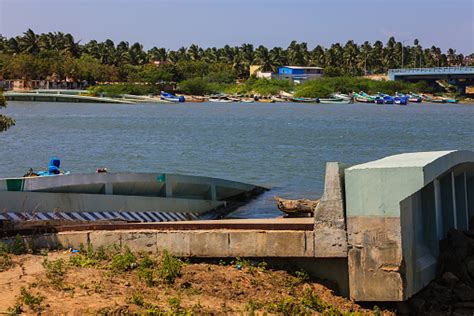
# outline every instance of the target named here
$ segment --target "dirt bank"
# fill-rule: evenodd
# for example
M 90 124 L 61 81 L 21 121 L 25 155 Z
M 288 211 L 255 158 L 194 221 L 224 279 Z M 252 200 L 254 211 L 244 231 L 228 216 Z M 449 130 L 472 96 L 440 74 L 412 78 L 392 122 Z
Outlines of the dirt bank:
M 11 261 L 0 274 L 0 292 L 2 296 L 0 303 L 0 311 L 52 314 L 81 314 L 142 313 L 149 314 L 172 313 L 203 313 L 250 314 L 256 311 L 265 312 L 269 314 L 293 314 L 297 313 L 312 314 L 322 313 L 337 315 L 353 313 L 391 315 L 390 311 L 381 311 L 376 307 L 363 308 L 351 301 L 337 295 L 329 288 L 320 283 L 310 279 L 304 271 L 289 272 L 282 270 L 272 270 L 263 262 L 252 262 L 236 259 L 231 262 L 201 263 L 184 262 L 168 255 L 152 256 L 142 253 L 135 254 L 130 252 L 115 250 L 111 252 L 81 250 L 79 253 L 63 252 L 50 252 L 44 255 L 9 255 Z

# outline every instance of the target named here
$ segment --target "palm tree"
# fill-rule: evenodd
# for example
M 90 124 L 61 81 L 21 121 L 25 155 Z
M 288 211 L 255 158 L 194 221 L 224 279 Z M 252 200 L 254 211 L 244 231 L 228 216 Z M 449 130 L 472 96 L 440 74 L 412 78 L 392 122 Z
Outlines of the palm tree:
M 325 49 L 321 45 L 317 45 L 311 52 L 309 60 L 309 65 L 314 66 L 320 67 L 324 67 L 325 63 Z
M 190 61 L 191 60 L 196 61 L 201 59 L 201 53 L 200 49 L 196 44 L 192 44 L 188 49 L 186 53 Z
M 255 60 L 260 66 L 261 64 L 260 70 L 263 71 L 272 71 L 274 70 L 274 66 L 272 64 L 270 55 L 268 49 L 262 45 L 261 45 L 255 50 L 256 56 Z
M 22 37 L 20 37 L 19 41 L 20 51 L 32 54 L 39 52 L 39 36 L 36 34 L 30 29 L 29 29 L 25 32 L 24 32 Z
M 370 42 L 366 41 L 365 41 L 361 47 L 357 58 L 358 60 L 357 65 L 359 69 L 363 69 L 364 73 L 364 75 L 366 75 L 371 72 L 371 67 L 373 62 L 372 49 Z

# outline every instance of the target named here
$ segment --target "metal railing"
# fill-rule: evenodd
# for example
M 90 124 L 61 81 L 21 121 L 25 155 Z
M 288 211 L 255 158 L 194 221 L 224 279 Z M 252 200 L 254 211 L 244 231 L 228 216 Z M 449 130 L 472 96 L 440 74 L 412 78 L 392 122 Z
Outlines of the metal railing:
M 393 74 L 408 73 L 412 74 L 417 73 L 423 74 L 434 73 L 461 73 L 466 74 L 464 73 L 474 74 L 474 67 L 468 66 L 462 66 L 458 67 L 444 67 L 422 68 L 411 68 L 395 69 L 391 69 L 387 72 L 390 74 Z

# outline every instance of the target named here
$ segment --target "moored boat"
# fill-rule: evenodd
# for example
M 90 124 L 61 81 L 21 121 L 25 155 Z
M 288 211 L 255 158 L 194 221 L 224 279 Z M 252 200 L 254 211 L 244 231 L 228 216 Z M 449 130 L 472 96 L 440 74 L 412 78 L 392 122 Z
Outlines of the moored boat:
M 361 103 L 372 103 L 375 101 L 370 96 L 364 95 L 360 93 L 353 92 L 354 100 Z
M 161 100 L 164 100 L 177 103 L 180 102 L 185 102 L 185 97 L 183 96 L 178 96 L 162 91 L 160 95 Z
M 118 219 L 130 221 L 169 221 L 190 220 L 202 218 L 213 218 L 231 210 L 245 202 L 251 197 L 261 193 L 266 189 L 254 185 L 220 179 L 205 177 L 174 174 L 154 173 L 115 173 L 103 173 L 55 175 L 0 179 L 0 210 L 0 219 L 30 219 L 47 220 L 51 219 L 68 220 L 91 220 Z
M 271 99 L 276 102 L 288 102 L 288 99 L 284 98 L 280 96 L 272 96 Z
M 318 103 L 318 98 L 308 98 L 298 97 L 294 97 L 290 99 L 292 102 L 303 103 Z
M 353 102 L 349 99 L 335 98 L 319 98 L 319 103 L 324 104 L 349 104 Z

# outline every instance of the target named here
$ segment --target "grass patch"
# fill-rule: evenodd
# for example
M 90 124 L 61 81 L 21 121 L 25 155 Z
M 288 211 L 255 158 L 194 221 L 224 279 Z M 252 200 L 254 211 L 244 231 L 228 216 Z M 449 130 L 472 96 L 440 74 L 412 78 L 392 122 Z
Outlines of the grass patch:
M 137 260 L 136 256 L 132 253 L 128 247 L 125 247 L 123 252 L 115 254 L 112 258 L 110 265 L 110 267 L 113 271 L 118 272 L 125 272 L 130 271 L 137 267 Z
M 11 258 L 10 254 L 0 252 L 0 272 L 6 271 L 12 267 L 13 267 L 13 262 Z
M 168 251 L 164 250 L 162 254 L 160 259 L 160 263 L 158 268 L 157 273 L 160 279 L 161 279 L 166 283 L 170 284 L 174 283 L 175 279 L 181 275 L 181 270 L 183 263 L 177 258 L 169 253 Z
M 68 267 L 67 263 L 62 259 L 55 260 L 51 261 L 45 259 L 42 264 L 45 269 L 46 276 L 49 280 L 50 285 L 59 290 L 64 290 L 69 289 L 64 286 L 64 280 Z
M 26 289 L 23 287 L 21 287 L 20 292 L 20 302 L 21 302 L 26 305 L 32 310 L 36 312 L 40 312 L 42 309 L 41 304 L 44 300 L 44 297 L 40 296 L 36 296 L 31 293 Z

